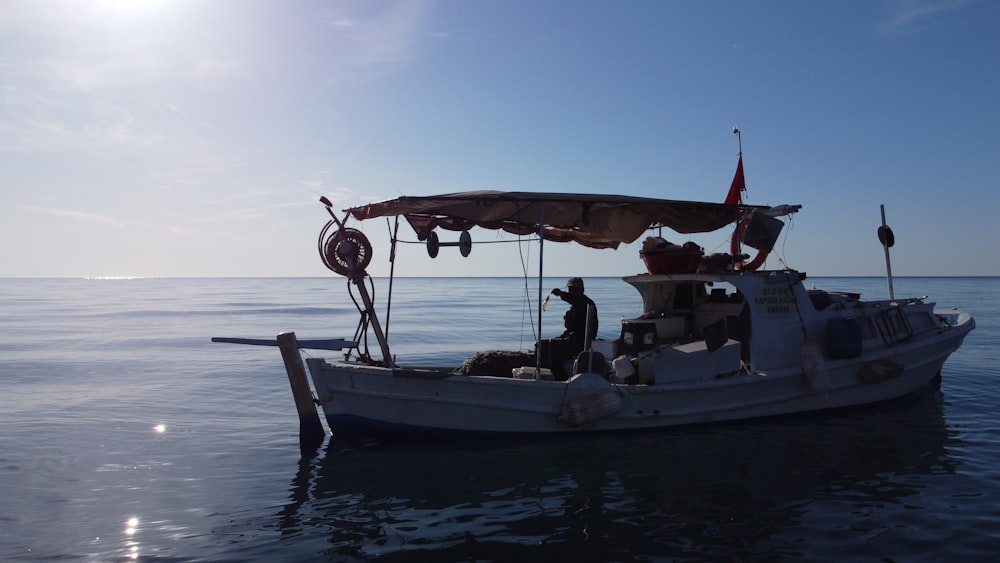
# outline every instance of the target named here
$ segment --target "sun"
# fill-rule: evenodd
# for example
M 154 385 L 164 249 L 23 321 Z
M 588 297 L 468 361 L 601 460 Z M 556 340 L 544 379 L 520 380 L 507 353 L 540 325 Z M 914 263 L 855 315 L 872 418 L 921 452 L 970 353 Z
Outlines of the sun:
M 110 25 L 115 28 L 130 27 L 140 23 L 144 23 L 160 15 L 170 0 L 93 0 L 92 6 L 98 16 L 103 19 Z
M 98 0 L 107 8 L 117 13 L 123 13 L 128 14 L 145 12 L 158 8 L 167 2 L 167 0 Z

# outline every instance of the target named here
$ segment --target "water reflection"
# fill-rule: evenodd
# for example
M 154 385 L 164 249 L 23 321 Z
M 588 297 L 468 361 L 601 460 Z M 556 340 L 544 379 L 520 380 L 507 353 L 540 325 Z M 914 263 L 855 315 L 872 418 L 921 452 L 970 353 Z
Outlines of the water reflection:
M 324 534 L 330 553 L 360 557 L 375 556 L 445 560 L 582 555 L 590 560 L 652 557 L 757 560 L 851 556 L 849 549 L 871 549 L 874 541 L 889 550 L 917 531 L 893 523 L 913 518 L 905 513 L 929 507 L 923 492 L 937 476 L 954 472 L 958 463 L 951 453 L 963 444 L 946 430 L 940 391 L 929 389 L 919 395 L 865 409 L 804 418 L 618 437 L 583 437 L 522 443 L 515 441 L 470 442 L 351 450 L 333 442 L 316 458 L 302 460 L 290 487 L 290 498 L 279 514 L 278 525 L 285 536 Z
M 125 543 L 126 553 L 126 557 L 129 559 L 136 560 L 139 556 L 139 543 L 134 537 L 137 531 L 139 520 L 137 517 L 131 517 L 126 522 L 126 526 L 124 531 L 127 538 Z

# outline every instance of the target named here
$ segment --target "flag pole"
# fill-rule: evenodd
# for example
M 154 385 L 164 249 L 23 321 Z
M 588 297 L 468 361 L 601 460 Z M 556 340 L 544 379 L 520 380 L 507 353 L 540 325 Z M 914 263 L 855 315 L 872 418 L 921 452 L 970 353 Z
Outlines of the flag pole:
M 741 134 L 738 126 L 733 125 L 733 133 L 737 135 L 739 147 L 739 154 L 736 172 L 726 197 L 724 203 L 730 205 L 737 205 L 742 203 L 742 194 L 746 189 L 743 171 L 742 158 L 742 145 Z
M 739 154 L 736 172 L 735 173 L 724 203 L 728 205 L 738 205 L 742 203 L 742 192 L 746 190 L 742 161 L 742 144 L 741 133 L 738 126 L 733 125 L 733 132 L 738 138 Z M 730 252 L 733 257 L 733 267 L 736 269 L 741 260 L 737 257 L 740 253 L 740 239 L 742 234 L 741 227 L 742 223 L 738 221 L 731 239 Z

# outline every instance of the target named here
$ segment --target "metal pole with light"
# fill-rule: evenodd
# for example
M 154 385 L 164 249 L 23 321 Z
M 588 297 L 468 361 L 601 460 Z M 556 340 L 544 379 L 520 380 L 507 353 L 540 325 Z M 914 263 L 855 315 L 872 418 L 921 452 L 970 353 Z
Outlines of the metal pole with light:
M 882 223 L 877 232 L 878 238 L 882 245 L 884 250 L 888 285 L 889 296 L 890 300 L 894 300 L 894 293 L 891 268 L 889 252 L 889 248 L 894 245 L 894 235 L 891 229 L 886 225 L 885 210 L 885 204 L 880 204 L 881 220 Z

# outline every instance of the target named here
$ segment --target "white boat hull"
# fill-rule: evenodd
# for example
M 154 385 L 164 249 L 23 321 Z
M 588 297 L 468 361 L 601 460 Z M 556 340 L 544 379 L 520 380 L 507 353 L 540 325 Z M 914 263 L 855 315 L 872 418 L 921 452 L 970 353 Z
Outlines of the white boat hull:
M 635 431 L 784 415 L 868 404 L 904 396 L 925 387 L 938 375 L 947 357 L 958 348 L 975 323 L 968 316 L 946 331 L 928 334 L 859 358 L 840 360 L 825 359 L 822 386 L 806 375 L 802 367 L 766 372 L 743 372 L 700 380 L 646 384 L 617 384 L 595 373 L 581 373 L 564 382 L 493 376 L 452 375 L 442 370 L 387 368 L 310 358 L 307 362 L 319 401 L 334 436 L 345 438 L 405 439 L 471 436 L 533 435 Z M 869 382 L 862 377 L 862 366 L 889 358 L 899 370 L 881 381 Z

